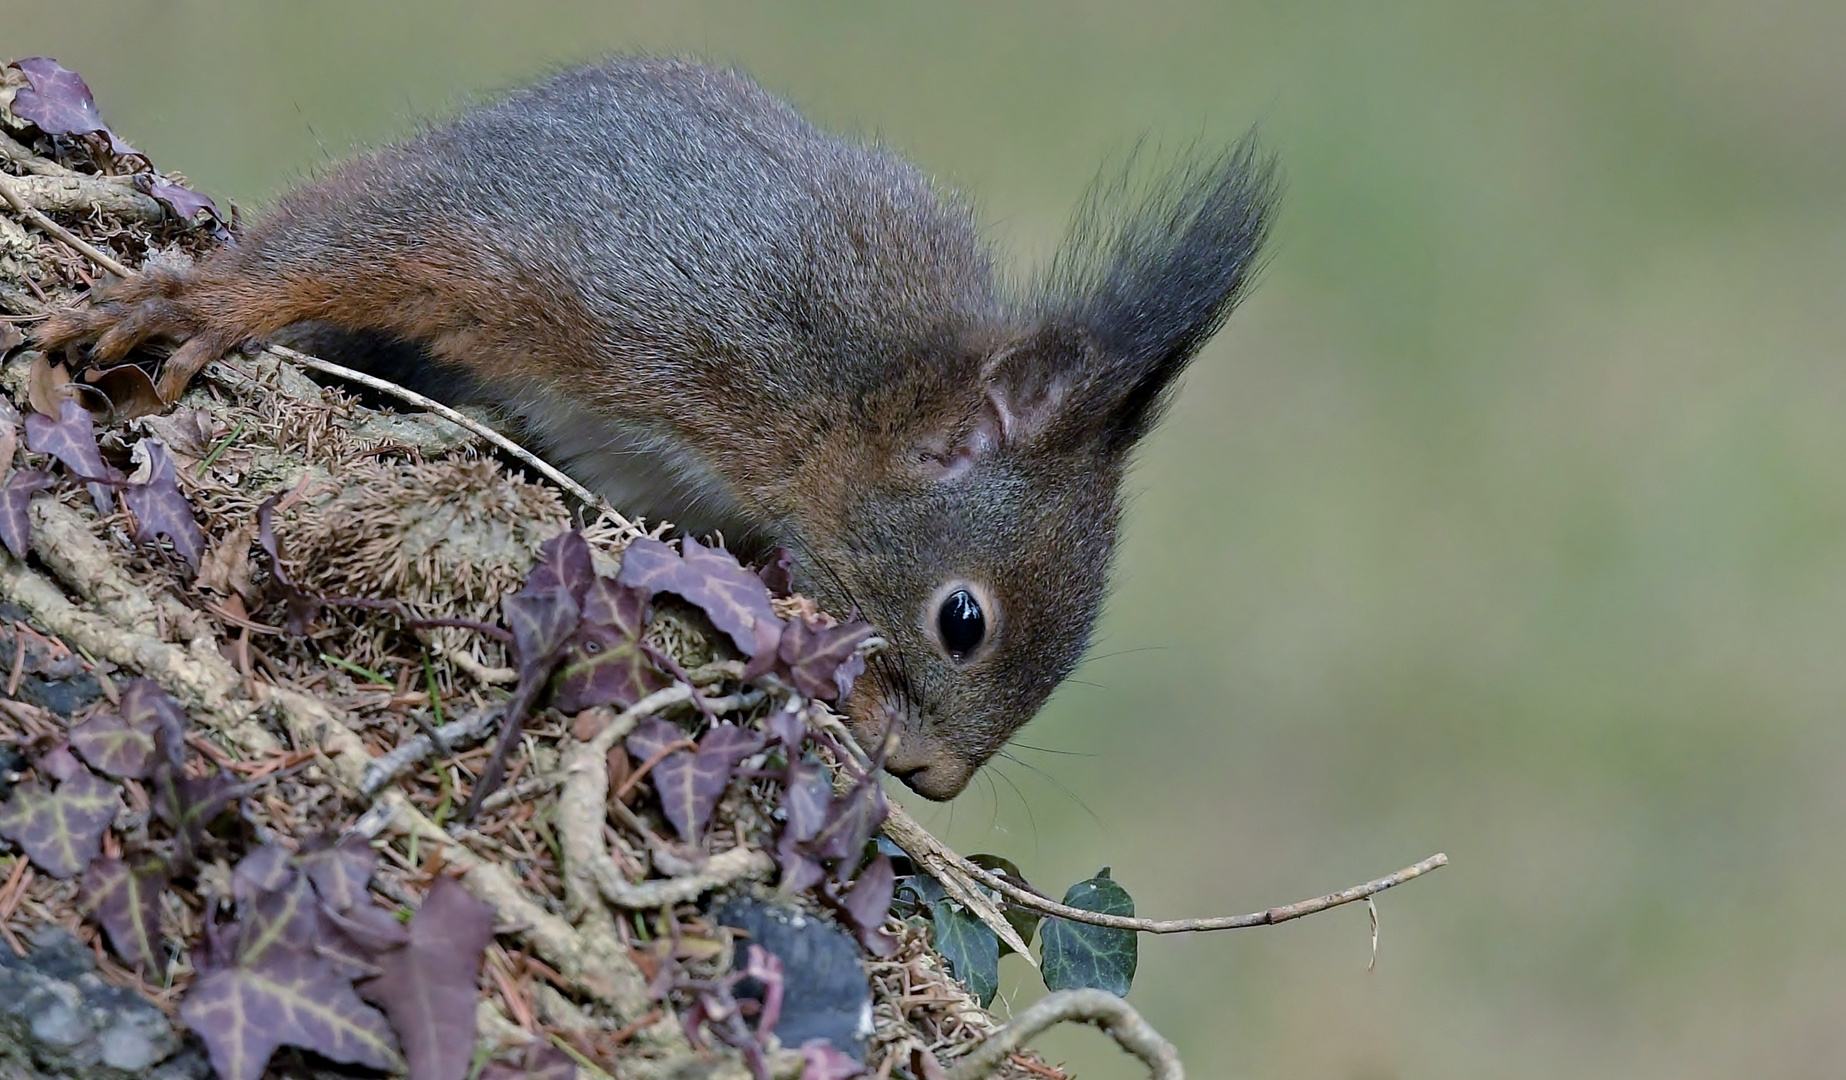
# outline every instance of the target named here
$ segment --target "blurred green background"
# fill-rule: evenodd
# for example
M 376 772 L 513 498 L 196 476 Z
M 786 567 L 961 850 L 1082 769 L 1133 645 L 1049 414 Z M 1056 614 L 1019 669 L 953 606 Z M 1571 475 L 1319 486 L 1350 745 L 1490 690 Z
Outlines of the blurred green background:
M 1266 279 L 1191 373 L 1175 411 L 1142 454 L 1114 595 L 1093 658 L 1025 734 L 1023 747 L 953 806 L 922 811 L 962 849 L 1006 853 L 1048 888 L 1112 867 L 1150 915 L 1238 913 L 1338 888 L 1446 849 L 1452 867 L 1381 898 L 1380 963 L 1369 975 L 1366 912 L 1354 907 L 1286 926 L 1200 938 L 1145 939 L 1134 999 L 1202 1077 L 1814 1077 L 1846 1071 L 1846 344 L 1846 9 L 1826 0 L 1557 3 L 1048 4 L 274 4 L 4 0 L 0 28 L 6 55 L 51 54 L 87 76 L 112 124 L 157 162 L 252 210 L 331 159 L 552 67 L 617 49 L 691 52 L 742 66 L 832 128 L 877 134 L 977 200 L 996 239 L 1028 268 L 1043 259 L 1097 164 L 1147 133 L 1171 149 L 1261 126 L 1292 182 Z M 1089 1078 L 1142 1076 L 1095 1033 L 1071 1032 L 1048 1046 Z M 1008 994 L 1030 998 L 1030 971 L 1012 966 Z

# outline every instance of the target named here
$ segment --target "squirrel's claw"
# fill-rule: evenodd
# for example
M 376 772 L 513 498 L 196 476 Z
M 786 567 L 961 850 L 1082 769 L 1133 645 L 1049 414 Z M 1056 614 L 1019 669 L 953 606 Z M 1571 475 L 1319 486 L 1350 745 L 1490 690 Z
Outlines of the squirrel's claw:
M 35 333 L 35 344 L 48 354 L 61 354 L 74 365 L 105 365 L 120 362 L 135 349 L 153 340 L 176 342 L 180 347 L 163 363 L 157 388 L 163 401 L 173 402 L 198 369 L 227 352 L 234 342 L 208 328 L 208 322 L 186 298 L 197 279 L 197 272 L 189 268 L 153 267 L 131 278 L 97 287 L 89 310 L 67 309 L 54 313 Z

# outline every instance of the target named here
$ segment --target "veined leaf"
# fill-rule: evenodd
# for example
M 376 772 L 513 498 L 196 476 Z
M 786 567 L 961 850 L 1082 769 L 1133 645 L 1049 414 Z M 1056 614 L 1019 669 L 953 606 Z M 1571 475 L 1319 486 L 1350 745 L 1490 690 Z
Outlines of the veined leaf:
M 1131 986 L 1138 959 L 1137 934 L 1133 931 L 1077 923 L 1058 917 L 1046 917 L 1041 928 L 1041 970 L 1048 989 L 1098 988 L 1125 998 Z M 1067 906 L 1103 914 L 1133 916 L 1135 903 L 1125 889 L 1112 880 L 1106 867 L 1095 877 L 1071 886 L 1062 901 Z

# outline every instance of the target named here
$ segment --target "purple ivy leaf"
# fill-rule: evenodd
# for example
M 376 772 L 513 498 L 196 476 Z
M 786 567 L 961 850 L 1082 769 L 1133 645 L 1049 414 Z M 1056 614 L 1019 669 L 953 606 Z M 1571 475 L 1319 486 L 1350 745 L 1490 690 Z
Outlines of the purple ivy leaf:
M 716 724 L 699 740 L 698 753 L 723 761 L 727 769 L 733 768 L 738 763 L 763 749 L 767 741 L 761 733 L 731 724 Z
M 116 787 L 77 765 L 78 773 L 62 781 L 53 792 L 33 783 L 16 787 L 7 803 L 0 804 L 0 836 L 12 841 L 40 868 L 55 878 L 69 878 L 84 869 L 100 852 L 103 833 L 108 829 L 121 805 Z
M 479 995 L 477 982 L 485 949 L 493 938 L 494 911 L 451 878 L 437 877 L 409 926 L 409 944 L 378 959 L 384 973 L 364 985 L 365 997 L 381 1005 L 401 1037 L 412 1078 L 460 1078 L 467 1075 L 476 1042 L 475 1005 Z
M 323 906 L 319 913 L 319 926 L 311 946 L 314 955 L 326 961 L 340 976 L 349 980 L 369 979 L 381 974 L 381 969 L 376 962 L 380 950 L 374 949 L 349 935 Z
M 291 870 L 285 885 L 277 890 L 259 893 L 239 912 L 238 927 L 237 963 L 245 968 L 261 965 L 271 951 L 282 950 L 311 955 L 322 928 L 320 906 L 307 878 Z
M 812 847 L 821 858 L 843 860 L 855 866 L 868 840 L 885 818 L 888 808 L 882 789 L 874 780 L 868 778 L 835 800 L 819 833 L 813 838 Z
M 240 905 L 249 904 L 262 894 L 282 890 L 291 883 L 296 873 L 292 865 L 293 853 L 279 844 L 269 843 L 251 851 L 240 860 L 232 872 L 232 896 Z
M 713 811 L 729 783 L 732 768 L 723 755 L 678 750 L 668 754 L 653 770 L 652 779 L 665 815 L 685 842 L 697 844 Z
M 780 888 L 786 894 L 804 892 L 821 882 L 826 876 L 825 870 L 818 858 L 808 851 L 808 842 L 818 835 L 826 821 L 833 799 L 832 785 L 825 768 L 811 762 L 798 762 L 791 766 L 781 805 L 785 817 L 784 827 L 777 844 L 777 860 L 783 871 Z
M 196 216 L 202 212 L 209 215 L 214 226 L 224 221 L 224 216 L 210 197 L 169 180 L 143 173 L 136 175 L 136 186 L 166 207 L 180 222 L 193 223 Z
M 201 935 L 193 942 L 190 952 L 193 965 L 200 975 L 235 967 L 235 957 L 238 932 L 238 927 L 233 923 L 210 920 L 204 926 Z
M 260 964 L 231 966 L 210 971 L 193 983 L 179 1009 L 182 1020 L 204 1040 L 219 1080 L 260 1080 L 272 1054 L 281 1045 L 299 1046 L 336 1061 L 390 1071 L 403 1067 L 391 1029 L 384 1016 L 360 1000 L 348 980 L 341 978 L 326 960 L 285 949 L 266 950 Z M 467 1021 L 472 1029 L 471 1002 Z
M 392 913 L 374 902 L 367 902 L 337 912 L 323 908 L 323 915 L 352 941 L 373 955 L 404 945 L 409 939 L 408 929 Z
M 136 519 L 135 539 L 137 543 L 151 543 L 157 536 L 165 535 L 176 550 L 196 572 L 203 552 L 203 536 L 195 518 L 190 504 L 177 486 L 175 468 L 166 447 L 159 440 L 150 438 L 137 443 L 136 457 L 145 456 L 150 478 L 144 483 L 127 485 L 122 497 Z
M 684 840 L 696 844 L 729 783 L 734 767 L 743 759 L 761 750 L 767 742 L 760 733 L 733 725 L 720 724 L 712 727 L 700 741 L 696 752 L 681 750 L 670 753 L 656 766 L 652 777 L 664 812 Z
M 622 567 L 617 579 L 619 583 L 677 595 L 702 609 L 717 629 L 726 634 L 742 654 L 753 659 L 776 648 L 782 631 L 782 621 L 775 615 L 763 580 L 743 568 L 729 552 L 717 547 L 707 548 L 689 536 L 682 540 L 683 556 L 662 542 L 644 537 L 632 541 L 624 553 Z
M 631 706 L 646 696 L 669 685 L 669 679 L 654 666 L 641 645 L 649 593 L 645 589 L 617 584 L 613 579 L 598 578 L 584 591 L 581 619 L 557 673 L 552 705 L 568 715 L 599 705 Z
M 29 504 L 33 495 L 52 486 L 53 482 L 49 474 L 41 470 L 27 469 L 14 469 L 0 489 L 0 540 L 15 559 L 24 560 L 29 549 L 30 533 Z
M 881 852 L 869 864 L 842 898 L 839 905 L 841 911 L 852 924 L 862 945 L 876 957 L 889 957 L 895 954 L 898 942 L 882 928 L 894 897 L 895 875 L 891 860 Z
M 147 776 L 155 748 L 154 725 L 132 726 L 117 714 L 102 712 L 70 730 L 70 745 L 88 762 L 103 773 L 118 777 L 143 778 Z
M 502 601 L 503 612 L 514 642 L 514 649 L 522 679 L 542 676 L 573 633 L 579 623 L 579 607 L 566 587 L 559 584 L 548 584 L 536 589 L 529 585 Z
M 82 878 L 82 904 L 92 912 L 107 934 L 112 948 L 129 966 L 149 972 L 158 980 L 165 976 L 165 951 L 161 945 L 159 922 L 159 899 L 168 882 L 167 868 L 157 858 L 142 857 L 130 862 L 104 857 L 91 863 Z
M 778 647 L 778 656 L 787 667 L 794 689 L 808 697 L 826 700 L 839 700 L 848 695 L 853 681 L 864 669 L 864 661 L 857 651 L 859 645 L 874 634 L 874 628 L 865 622 L 854 622 L 832 627 L 827 627 L 801 619 L 789 621 L 783 632 Z
M 623 584 L 654 591 L 675 591 L 683 573 L 683 563 L 678 553 L 665 543 L 648 537 L 640 537 L 632 541 L 623 551 L 617 580 Z
M 120 711 L 125 722 L 131 727 L 154 732 L 157 736 L 163 759 L 174 767 L 182 766 L 185 756 L 184 732 L 187 720 L 178 702 L 155 682 L 146 678 L 136 678 L 123 687 Z
M 688 734 L 675 724 L 656 718 L 652 718 L 642 722 L 625 738 L 624 743 L 629 753 L 640 764 L 656 757 L 670 745 L 690 740 Z
M 795 841 L 808 841 L 818 835 L 826 820 L 833 793 L 831 782 L 825 769 L 817 763 L 799 762 L 792 767 L 781 805 L 786 818 L 786 831 Z
M 17 61 L 12 65 L 27 76 L 29 87 L 18 90 L 12 105 L 13 113 L 51 135 L 86 135 L 94 133 L 105 136 L 113 152 L 119 156 L 137 154 L 133 148 L 114 134 L 102 120 L 90 90 L 81 77 L 49 57 L 33 57 Z
M 555 586 L 564 586 L 575 602 L 581 604 L 596 578 L 590 550 L 581 533 L 574 529 L 562 532 L 541 544 L 536 563 L 523 587 L 531 592 Z
M 343 911 L 361 904 L 368 898 L 368 883 L 380 857 L 363 835 L 354 835 L 340 842 L 304 852 L 296 857 L 295 863 L 304 870 L 324 903 L 334 911 Z
M 800 1048 L 804 1061 L 800 1080 L 849 1080 L 866 1074 L 865 1067 L 826 1040 L 817 1038 L 806 1041 Z
M 26 415 L 24 423 L 28 448 L 34 452 L 53 456 L 72 473 L 91 480 L 114 479 L 120 474 L 104 462 L 96 442 L 93 421 L 89 412 L 72 400 L 60 402 L 60 417 L 56 420 L 37 412 Z M 108 513 L 113 505 L 108 485 L 92 482 L 87 486 L 99 512 Z
M 802 745 L 806 739 L 808 732 L 806 722 L 797 711 L 780 709 L 768 717 L 765 723 L 766 732 L 788 751 L 791 760 L 798 756 Z
M 820 861 L 803 850 L 804 845 L 786 832 L 778 839 L 776 858 L 783 872 L 779 888 L 784 895 L 806 892 L 826 879 L 826 870 Z
M 689 536 L 683 540 L 683 562 L 692 582 L 696 584 L 695 594 L 681 596 L 704 609 L 715 626 L 727 634 L 746 656 L 754 657 L 778 644 L 784 624 L 771 607 L 769 593 L 761 578 L 744 569 L 733 555 L 719 547 L 706 547 Z
M 187 776 L 178 768 L 163 761 L 154 768 L 150 781 L 153 808 L 160 819 L 173 828 L 177 847 L 176 860 L 181 867 L 189 865 L 208 828 L 238 797 L 242 787 L 221 773 L 200 777 Z
M 87 770 L 71 752 L 68 743 L 59 743 L 41 756 L 36 763 L 37 770 L 42 774 L 59 781 L 65 781 L 86 774 Z

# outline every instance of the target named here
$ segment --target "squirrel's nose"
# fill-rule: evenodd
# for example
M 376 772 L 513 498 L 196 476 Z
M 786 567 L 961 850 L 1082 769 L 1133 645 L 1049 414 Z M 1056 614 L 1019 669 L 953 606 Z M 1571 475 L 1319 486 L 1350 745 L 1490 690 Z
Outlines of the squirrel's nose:
M 960 759 L 945 747 L 933 745 L 930 740 L 906 733 L 884 763 L 886 770 L 918 794 L 935 801 L 945 801 L 953 798 L 965 788 L 975 770 L 973 765 Z

